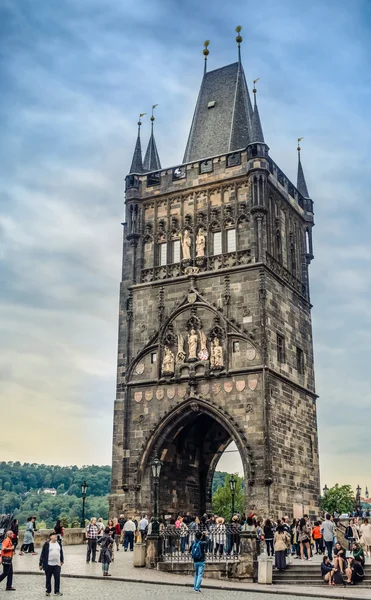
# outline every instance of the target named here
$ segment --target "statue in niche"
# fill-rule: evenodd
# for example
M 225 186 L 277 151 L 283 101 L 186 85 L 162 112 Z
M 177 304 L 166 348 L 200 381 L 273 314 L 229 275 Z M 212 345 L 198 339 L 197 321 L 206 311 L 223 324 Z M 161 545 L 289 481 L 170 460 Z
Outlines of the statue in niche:
M 201 330 L 199 331 L 200 339 L 200 351 L 198 354 L 199 359 L 204 361 L 208 360 L 209 356 L 209 353 L 207 349 L 207 341 L 205 333 Z
M 222 368 L 224 366 L 223 359 L 223 350 L 218 337 L 215 337 L 211 345 L 211 368 L 218 369 Z
M 198 232 L 196 239 L 196 256 L 199 257 L 204 257 L 205 255 L 206 238 L 204 233 L 204 229 L 201 227 Z
M 184 350 L 184 339 L 182 334 L 178 334 L 178 348 L 176 358 L 176 364 L 180 364 L 184 363 L 186 356 L 186 354 Z
M 162 363 L 162 374 L 165 375 L 172 375 L 174 372 L 174 366 L 175 360 L 173 352 L 172 352 L 168 346 L 165 346 L 164 353 L 164 355 Z
M 193 327 L 188 335 L 188 360 L 192 361 L 197 360 L 197 350 L 198 338 L 195 328 L 194 330 Z
M 190 250 L 191 246 L 191 238 L 190 233 L 188 229 L 186 229 L 181 237 L 182 252 L 183 256 L 183 260 L 190 260 L 191 258 Z

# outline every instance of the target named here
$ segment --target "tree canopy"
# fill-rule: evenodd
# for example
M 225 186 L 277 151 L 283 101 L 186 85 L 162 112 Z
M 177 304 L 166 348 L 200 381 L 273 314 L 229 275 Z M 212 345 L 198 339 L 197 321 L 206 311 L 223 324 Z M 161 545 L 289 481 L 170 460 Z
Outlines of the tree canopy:
M 339 512 L 340 514 L 344 513 L 348 513 L 353 511 L 354 507 L 355 499 L 353 491 L 350 485 L 344 485 L 340 486 L 337 484 L 329 489 L 326 495 L 321 498 L 321 508 L 331 514 L 335 511 Z
M 223 517 L 228 521 L 232 515 L 232 496 L 229 483 L 231 478 L 231 474 L 225 474 L 224 483 L 223 485 L 219 485 L 214 494 L 213 493 L 212 506 L 213 512 Z M 243 479 L 237 475 L 235 475 L 236 480 L 235 501 L 235 513 L 244 513 L 244 496 Z

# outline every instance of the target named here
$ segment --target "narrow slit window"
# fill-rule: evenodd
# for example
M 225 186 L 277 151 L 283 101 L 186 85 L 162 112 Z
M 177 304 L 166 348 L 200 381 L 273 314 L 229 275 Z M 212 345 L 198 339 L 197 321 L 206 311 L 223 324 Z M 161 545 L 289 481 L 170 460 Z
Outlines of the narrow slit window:
M 222 234 L 219 230 L 219 232 L 215 232 L 213 235 L 213 254 L 216 255 L 221 254 L 222 252 Z
M 277 334 L 277 362 L 281 364 L 285 362 L 285 340 L 283 336 L 279 334 Z
M 304 353 L 302 349 L 298 347 L 297 346 L 296 353 L 297 370 L 299 374 L 304 374 Z
M 235 252 L 236 250 L 236 230 L 234 229 L 230 229 L 228 230 L 227 231 L 227 252 Z

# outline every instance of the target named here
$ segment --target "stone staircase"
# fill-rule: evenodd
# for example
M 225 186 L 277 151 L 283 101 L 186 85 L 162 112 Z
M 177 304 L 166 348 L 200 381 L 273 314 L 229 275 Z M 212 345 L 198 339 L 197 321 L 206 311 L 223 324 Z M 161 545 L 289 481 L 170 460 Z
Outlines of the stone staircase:
M 292 585 L 315 586 L 328 586 L 322 579 L 321 576 L 320 564 L 318 562 L 298 561 L 295 560 L 293 564 L 289 565 L 285 571 L 281 571 L 273 570 L 273 585 Z M 356 587 L 371 588 L 371 564 L 366 564 L 365 569 L 365 577 L 362 583 L 356 585 L 358 586 Z

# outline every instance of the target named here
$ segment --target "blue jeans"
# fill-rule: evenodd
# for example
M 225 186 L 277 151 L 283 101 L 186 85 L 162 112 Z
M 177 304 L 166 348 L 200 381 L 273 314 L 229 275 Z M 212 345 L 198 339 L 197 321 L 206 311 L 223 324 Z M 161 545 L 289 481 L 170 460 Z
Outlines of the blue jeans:
M 329 560 L 332 561 L 333 557 L 332 550 L 333 552 L 333 541 L 325 541 L 325 545 L 327 549 L 328 553 Z
M 126 552 L 128 547 L 130 544 L 130 551 L 133 551 L 134 541 L 134 532 L 130 531 L 125 531 L 124 536 L 124 541 L 123 546 L 124 544 L 124 549 Z
M 181 537 L 181 553 L 184 553 L 185 552 L 186 542 L 186 537 L 184 536 L 185 537 Z
M 194 590 L 199 592 L 201 585 L 204 571 L 205 567 L 205 562 L 194 562 L 195 575 L 194 578 Z

